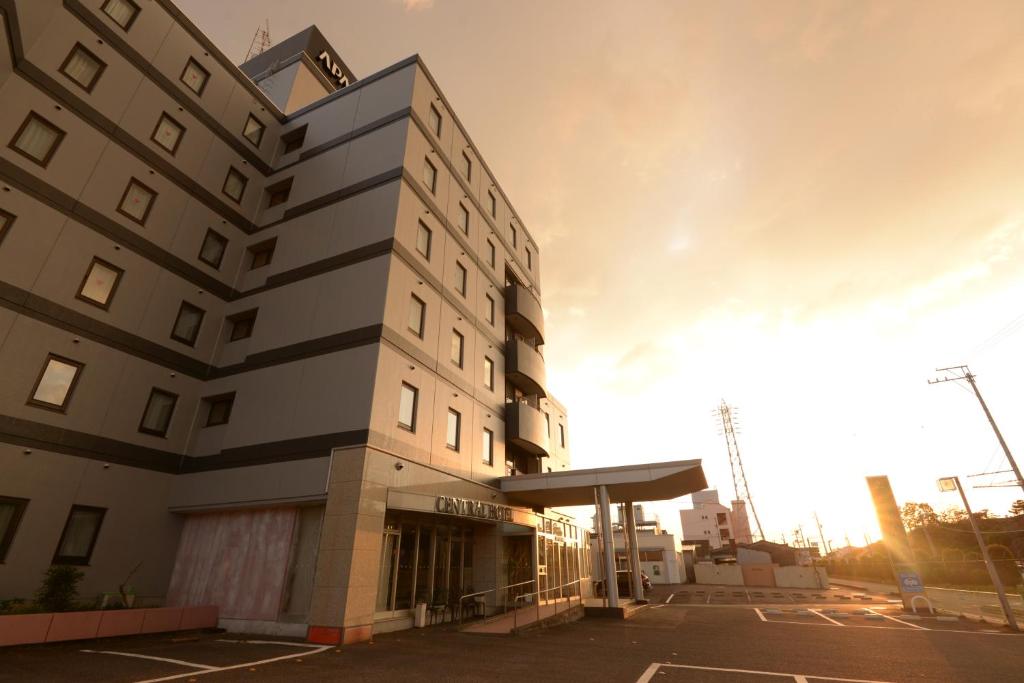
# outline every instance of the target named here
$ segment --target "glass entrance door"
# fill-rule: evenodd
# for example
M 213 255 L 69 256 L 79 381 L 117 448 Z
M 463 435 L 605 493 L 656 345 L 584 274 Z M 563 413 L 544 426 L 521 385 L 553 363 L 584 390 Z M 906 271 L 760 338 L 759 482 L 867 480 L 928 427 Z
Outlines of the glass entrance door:
M 400 535 L 397 529 L 386 529 L 383 538 L 378 584 L 378 593 L 376 605 L 376 611 L 380 612 L 392 610 L 392 606 L 398 567 L 398 548 Z

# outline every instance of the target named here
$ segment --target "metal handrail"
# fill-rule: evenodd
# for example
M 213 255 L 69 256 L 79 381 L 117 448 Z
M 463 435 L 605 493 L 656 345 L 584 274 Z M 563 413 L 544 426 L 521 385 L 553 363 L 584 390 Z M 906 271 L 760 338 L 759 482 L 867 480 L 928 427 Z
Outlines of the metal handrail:
M 562 589 L 576 584 L 580 584 L 578 595 L 580 605 L 583 606 L 582 580 L 578 579 L 571 582 L 521 595 L 516 597 L 513 604 L 513 627 L 512 632 L 515 633 L 517 629 L 518 601 L 527 597 L 537 595 L 536 605 L 537 609 L 537 622 L 540 623 L 540 594 Z M 558 602 L 560 598 L 556 598 L 555 603 L 555 610 L 554 614 L 558 615 Z M 572 596 L 568 596 L 568 602 L 571 608 Z
M 457 623 L 462 624 L 463 601 L 469 598 L 476 598 L 494 592 L 506 590 L 517 587 L 535 583 L 534 579 L 499 587 L 464 595 L 459 598 L 458 607 Z M 507 613 L 507 599 L 505 602 L 505 609 Z

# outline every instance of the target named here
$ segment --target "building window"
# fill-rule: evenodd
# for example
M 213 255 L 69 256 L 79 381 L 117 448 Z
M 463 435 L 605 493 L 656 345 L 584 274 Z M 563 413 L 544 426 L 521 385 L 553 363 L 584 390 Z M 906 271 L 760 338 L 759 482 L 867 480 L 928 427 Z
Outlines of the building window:
M 458 368 L 463 368 L 464 358 L 464 336 L 458 331 L 453 329 L 452 334 L 450 355 L 451 353 L 451 360 Z
M 122 274 L 123 270 L 109 263 L 94 257 L 77 293 L 77 298 L 105 309 L 108 309 Z
M 107 0 L 102 7 L 102 11 L 116 23 L 120 27 L 125 31 L 129 30 L 136 18 L 140 10 L 137 4 L 131 0 Z
M 455 285 L 456 291 L 465 298 L 467 292 L 467 287 L 468 273 L 466 268 L 460 263 L 456 261 Z
M 151 139 L 171 154 L 174 155 L 182 139 L 185 128 L 171 117 L 163 112 L 151 137 Z
M 107 509 L 96 507 L 73 505 L 70 511 L 57 548 L 52 563 L 66 565 L 88 565 Z
M 276 246 L 276 237 L 248 247 L 250 259 L 249 269 L 252 270 L 269 265 L 271 263 Z
M 162 437 L 166 436 L 178 398 L 175 394 L 159 389 L 153 388 L 146 405 L 138 431 L 144 433 Z
M 14 215 L 0 209 L 0 245 L 3 241 L 14 221 L 16 217 Z
M 65 411 L 83 368 L 83 364 L 73 360 L 50 354 L 34 387 L 29 400 L 29 404 L 61 411 Z
M 193 58 L 189 58 L 185 68 L 182 73 L 180 79 L 187 87 L 197 94 L 201 96 L 205 88 L 209 78 L 209 72 L 204 68 Z
M 181 342 L 189 346 L 194 346 L 200 330 L 205 311 L 183 300 L 171 333 L 171 339 Z
M 424 333 L 425 309 L 425 303 L 413 294 L 411 297 L 408 321 L 408 329 L 422 339 Z
M 204 399 L 208 407 L 207 418 L 205 426 L 216 426 L 225 424 L 229 421 L 235 395 L 236 394 L 232 393 L 219 396 L 211 397 Z
M 566 448 L 566 435 L 565 428 L 563 424 L 559 424 L 559 438 L 561 448 Z
M 449 407 L 447 421 L 446 446 L 450 449 L 456 451 L 460 450 L 461 413 Z
M 460 227 L 465 234 L 469 235 L 470 220 L 470 216 L 468 208 L 460 202 L 459 206 L 460 210 Z
M 517 248 L 517 230 L 514 224 L 510 223 L 509 228 L 510 228 L 511 244 L 513 249 Z
M 417 412 L 418 396 L 418 389 L 410 385 L 403 382 L 401 387 L 398 426 L 410 431 L 415 432 Z
M 482 456 L 482 462 L 489 466 L 493 466 L 494 459 L 493 458 L 493 446 L 494 438 L 493 433 L 489 428 L 484 428 L 483 431 Z
M 284 145 L 282 154 L 287 154 L 299 150 L 303 146 L 308 126 L 307 124 L 288 132 L 282 135 L 281 139 Z
M 31 112 L 19 129 L 10 143 L 10 147 L 32 161 L 46 167 L 52 158 L 64 136 L 64 132 L 34 112 Z
M 485 356 L 484 359 L 484 385 L 486 389 L 493 391 L 494 387 L 494 363 L 490 358 Z
M 418 224 L 416 247 L 418 252 L 429 261 L 431 250 L 432 232 L 421 220 Z
M 232 166 L 227 173 L 222 189 L 222 193 L 237 203 L 241 202 L 248 180 L 242 173 Z
M 277 182 L 266 188 L 267 200 L 267 207 L 270 208 L 287 202 L 290 196 L 290 191 L 293 184 L 293 179 L 292 177 Z
M 491 240 L 487 240 L 487 257 L 489 266 L 493 268 L 492 269 L 496 267 L 496 251 L 495 246 Z
M 428 124 L 430 129 L 436 136 L 440 137 L 442 128 L 442 119 L 440 113 L 432 103 L 429 108 L 428 119 Z
M 488 191 L 489 203 L 489 208 L 492 218 L 496 218 L 496 197 L 492 191 Z
M 227 246 L 228 240 L 218 233 L 211 229 L 208 229 L 198 256 L 199 260 L 216 269 L 219 269 Z
M 545 421 L 546 425 L 546 433 L 550 439 L 551 433 L 550 415 L 548 412 L 544 412 Z
M 462 172 L 467 181 L 471 181 L 472 171 L 472 162 L 468 154 L 464 151 L 462 154 Z
M 0 563 L 4 562 L 27 505 L 29 501 L 25 499 L 0 496 Z
M 437 171 L 435 166 L 427 159 L 424 160 L 423 177 L 423 182 L 431 193 L 436 193 L 436 187 Z
M 243 136 L 257 148 L 260 146 L 265 130 L 265 125 L 260 122 L 254 115 L 250 113 L 243 129 Z
M 231 328 L 229 336 L 229 342 L 235 341 L 251 337 L 253 332 L 258 309 L 253 309 L 242 312 L 227 317 L 227 321 L 231 324 Z
M 495 301 L 489 294 L 485 295 L 486 303 L 486 308 L 485 312 L 486 316 L 486 320 L 490 325 L 494 326 L 495 322 Z
M 146 221 L 157 196 L 156 192 L 133 177 L 127 186 L 116 211 L 142 226 Z
M 77 43 L 64 61 L 59 70 L 64 75 L 88 92 L 91 92 L 106 66 L 99 58 L 80 43 Z
M 530 249 L 526 246 L 525 251 L 527 260 L 527 264 L 528 270 L 532 270 L 532 253 Z

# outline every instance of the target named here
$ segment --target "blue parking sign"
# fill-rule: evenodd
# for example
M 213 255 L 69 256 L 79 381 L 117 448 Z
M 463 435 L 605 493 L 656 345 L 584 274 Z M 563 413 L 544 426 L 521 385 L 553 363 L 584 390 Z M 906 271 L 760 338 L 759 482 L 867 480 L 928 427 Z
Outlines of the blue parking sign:
M 901 593 L 920 593 L 924 592 L 924 587 L 920 577 L 916 572 L 899 572 L 899 580 Z

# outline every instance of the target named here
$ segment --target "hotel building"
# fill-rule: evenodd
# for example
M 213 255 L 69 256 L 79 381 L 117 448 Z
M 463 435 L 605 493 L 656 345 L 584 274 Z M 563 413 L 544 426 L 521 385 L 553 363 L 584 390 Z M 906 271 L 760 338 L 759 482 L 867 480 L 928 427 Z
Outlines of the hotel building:
M 698 460 L 627 476 L 614 470 L 570 472 L 568 412 L 546 389 L 539 248 L 423 62 L 416 55 L 359 79 L 314 26 L 237 67 L 168 0 L 0 0 L 0 142 L 0 599 L 29 598 L 52 563 L 81 566 L 83 598 L 132 586 L 140 604 L 216 604 L 226 628 L 303 636 L 318 642 L 354 642 L 412 624 L 412 608 L 487 590 L 485 609 L 499 609 L 504 586 L 525 582 L 530 590 L 585 591 L 589 574 L 585 534 L 555 507 L 630 498 L 704 487 Z

